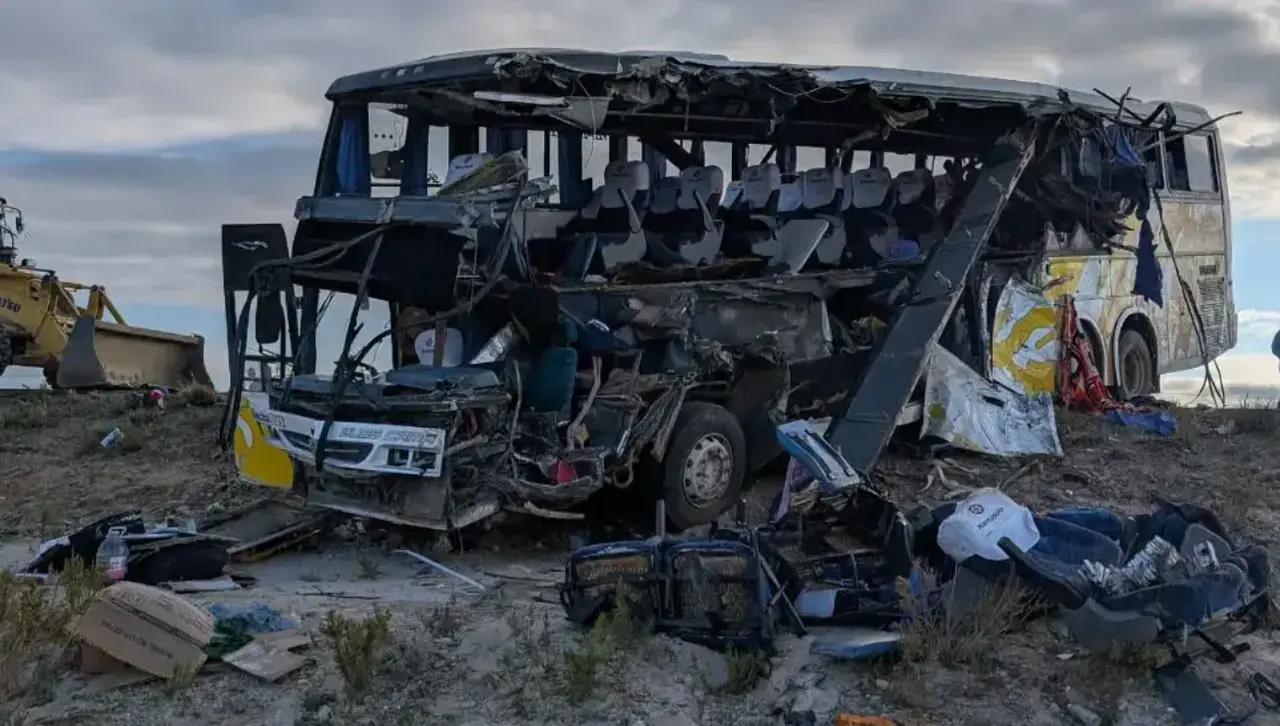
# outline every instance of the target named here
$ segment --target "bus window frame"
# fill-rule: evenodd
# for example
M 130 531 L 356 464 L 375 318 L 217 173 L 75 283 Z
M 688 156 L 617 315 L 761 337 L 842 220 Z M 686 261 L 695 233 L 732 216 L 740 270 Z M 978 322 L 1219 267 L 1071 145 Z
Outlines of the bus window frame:
M 1210 131 L 1203 131 L 1185 135 L 1205 139 L 1207 146 L 1207 161 L 1214 189 L 1208 190 L 1176 189 L 1172 187 L 1173 173 L 1170 162 L 1172 158 L 1168 137 L 1162 133 L 1160 139 L 1160 155 L 1162 162 L 1164 182 L 1158 192 L 1163 198 L 1186 203 L 1223 203 L 1223 181 L 1220 174 L 1221 166 L 1218 157 L 1220 142 L 1217 129 Z M 1184 165 L 1187 161 L 1184 141 L 1183 141 L 1182 150 Z M 1177 134 L 1173 141 L 1180 141 L 1183 134 Z

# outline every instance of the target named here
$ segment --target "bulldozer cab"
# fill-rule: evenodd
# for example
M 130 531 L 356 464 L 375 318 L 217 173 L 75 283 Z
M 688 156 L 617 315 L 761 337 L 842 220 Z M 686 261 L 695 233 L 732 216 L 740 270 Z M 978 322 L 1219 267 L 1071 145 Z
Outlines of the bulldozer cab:
M 8 204 L 6 198 L 0 197 L 0 264 L 12 265 L 16 263 L 18 253 L 17 238 L 26 230 L 21 210 Z

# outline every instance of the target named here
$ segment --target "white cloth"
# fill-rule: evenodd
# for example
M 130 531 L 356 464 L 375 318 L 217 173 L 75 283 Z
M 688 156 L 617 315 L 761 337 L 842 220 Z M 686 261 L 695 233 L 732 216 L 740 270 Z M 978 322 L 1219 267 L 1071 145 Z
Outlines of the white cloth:
M 972 556 L 994 561 L 1006 560 L 1007 556 L 998 546 L 999 539 L 1007 537 L 1024 552 L 1039 542 L 1040 536 L 1031 512 L 996 489 L 984 489 L 975 492 L 958 504 L 955 511 L 940 524 L 937 539 L 939 547 L 957 564 Z

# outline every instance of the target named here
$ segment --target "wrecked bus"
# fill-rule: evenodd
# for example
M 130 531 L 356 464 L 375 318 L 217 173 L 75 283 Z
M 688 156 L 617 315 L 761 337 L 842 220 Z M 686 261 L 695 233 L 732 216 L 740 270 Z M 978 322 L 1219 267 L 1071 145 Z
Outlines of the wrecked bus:
M 317 506 L 419 527 L 457 530 L 507 509 L 556 519 L 604 488 L 632 489 L 663 499 L 673 526 L 707 524 L 738 501 L 747 477 L 781 455 L 777 425 L 796 419 L 829 421 L 824 435 L 855 472 L 869 472 L 899 425 L 923 418 L 922 429 L 954 442 L 974 439 L 937 405 L 919 414 L 929 395 L 921 379 L 981 379 L 1003 365 L 1008 379 L 1026 378 L 1026 362 L 1043 353 L 1044 329 L 1020 340 L 1008 332 L 1045 298 L 1020 306 L 1004 291 L 1033 289 L 1053 263 L 1049 242 L 1070 235 L 1106 255 L 1122 249 L 1132 224 L 1163 219 L 1143 154 L 1199 123 L 1204 111 L 1008 81 L 888 69 L 786 66 L 683 53 L 610 53 L 548 49 L 453 54 L 339 78 L 327 92 L 334 105 L 313 193 L 298 200 L 291 246 L 281 225 L 224 225 L 223 250 L 233 394 L 221 433 L 247 479 L 296 489 Z M 355 296 L 333 375 L 317 375 L 316 331 L 322 290 Z M 386 301 L 389 326 L 363 345 L 353 345 L 371 300 Z M 252 361 L 262 366 L 262 390 L 241 401 L 241 374 Z M 391 345 L 392 366 L 378 371 L 367 357 L 383 341 Z M 981 400 L 1013 410 L 995 393 Z

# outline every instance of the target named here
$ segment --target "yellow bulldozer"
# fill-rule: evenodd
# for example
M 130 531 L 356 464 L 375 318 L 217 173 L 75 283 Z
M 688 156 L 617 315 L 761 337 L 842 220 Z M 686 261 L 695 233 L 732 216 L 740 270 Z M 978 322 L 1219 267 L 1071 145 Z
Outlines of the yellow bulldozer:
M 127 325 L 102 286 L 78 284 L 60 280 L 52 270 L 39 269 L 32 260 L 18 260 L 17 239 L 25 230 L 21 211 L 0 197 L 0 375 L 10 366 L 31 366 L 43 369 L 46 381 L 55 388 L 75 389 L 96 388 L 175 387 L 190 383 L 212 384 L 204 362 L 204 341 L 201 336 L 176 334 Z

